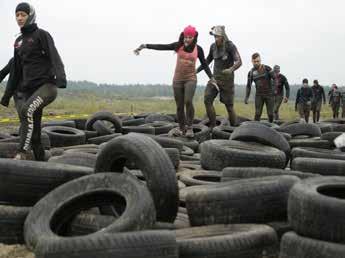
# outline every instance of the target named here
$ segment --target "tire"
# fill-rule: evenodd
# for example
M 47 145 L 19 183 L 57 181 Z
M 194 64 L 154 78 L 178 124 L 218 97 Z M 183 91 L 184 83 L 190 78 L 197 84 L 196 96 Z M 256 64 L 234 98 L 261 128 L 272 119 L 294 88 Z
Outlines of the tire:
M 317 138 L 299 139 L 293 139 L 289 141 L 290 146 L 291 148 L 302 147 L 306 147 L 324 149 L 331 149 L 332 147 L 332 146 L 329 141 L 325 140 L 321 140 L 318 136 Z
M 341 177 L 320 177 L 303 181 L 295 185 L 291 191 L 288 204 L 289 217 L 289 221 L 295 232 L 303 236 L 325 241 L 345 244 L 345 227 L 344 223 L 345 203 L 345 179 Z
M 92 138 L 99 137 L 99 134 L 95 131 L 84 131 L 86 137 L 86 141 L 87 141 Z
M 330 132 L 334 131 L 333 130 L 333 124 L 329 123 L 319 122 L 321 123 L 316 123 L 316 124 L 320 129 L 322 134 Z
M 138 118 L 140 119 L 136 119 L 126 120 L 122 122 L 123 126 L 139 126 L 145 124 L 145 119 L 143 118 Z
M 241 180 L 223 183 L 218 185 L 204 186 L 197 186 L 187 191 L 186 200 L 186 206 L 192 226 L 196 226 L 218 224 L 251 223 L 267 223 L 273 221 L 282 221 L 287 220 L 287 203 L 289 192 L 292 187 L 299 179 L 293 176 L 280 176 L 278 177 L 271 177 Z
M 219 171 L 215 171 L 191 170 L 186 170 L 180 174 L 179 178 L 186 186 L 205 185 L 216 184 L 220 182 L 221 180 L 221 174 Z
M 169 133 L 169 131 L 176 127 L 175 124 L 164 122 L 153 122 L 155 123 L 150 123 L 142 125 L 142 127 L 153 127 L 154 129 L 154 134 L 157 135 L 165 134 Z
M 48 135 L 44 132 L 42 132 L 41 137 L 41 142 L 42 146 L 45 150 L 49 150 L 51 147 L 50 139 L 49 139 Z M 10 143 L 20 143 L 20 137 L 10 137 L 12 138 L 8 138 L 1 140 L 0 141 L 1 144 Z
M 279 133 L 270 127 L 261 124 L 249 122 L 247 122 L 252 124 L 244 124 L 239 127 L 235 129 L 231 136 L 230 140 L 234 140 L 250 142 L 256 142 L 274 147 L 284 152 L 286 157 L 290 157 L 290 146 L 288 141 Z
M 33 207 L 25 222 L 24 229 L 25 241 L 29 249 L 34 250 L 40 239 L 46 239 L 53 238 L 58 242 L 62 241 L 69 224 L 73 219 L 77 215 L 82 211 L 95 207 L 100 207 L 109 205 L 115 202 L 117 205 L 125 203 L 125 207 L 122 213 L 111 225 L 99 232 L 80 238 L 86 240 L 91 240 L 95 237 L 103 234 L 142 230 L 152 227 L 155 221 L 155 211 L 152 198 L 146 186 L 142 184 L 134 177 L 127 174 L 105 173 L 84 177 L 65 184 L 57 188 L 48 194 Z
M 188 147 L 194 151 L 194 152 L 198 152 L 199 150 L 199 142 L 198 142 L 194 139 L 189 139 L 185 137 L 176 137 L 172 138 L 167 135 L 161 135 L 160 134 L 161 138 L 166 138 L 176 140 L 182 143 L 182 145 L 184 145 Z
M 71 120 L 74 121 L 77 129 L 82 130 L 86 130 L 86 125 L 87 119 L 82 118 L 80 119 L 75 119 Z
M 333 132 L 340 132 L 344 133 L 345 131 L 345 124 L 333 124 L 332 129 Z
M 279 131 L 291 134 L 293 136 L 303 135 L 307 135 L 311 137 L 319 137 L 321 136 L 321 132 L 320 128 L 316 125 L 314 124 L 310 124 L 297 123 L 286 126 L 282 126 L 277 130 Z
M 279 243 L 276 234 L 273 229 L 265 225 L 254 225 L 245 224 L 241 225 L 218 225 L 192 228 L 176 230 L 177 241 L 179 248 L 180 258 L 196 258 L 207 257 L 218 258 L 225 257 L 248 258 L 262 258 L 264 253 L 270 252 L 272 248 L 279 246 Z
M 345 176 L 345 161 L 343 160 L 322 159 L 318 158 L 300 158 L 300 157 L 294 159 L 291 164 L 291 169 L 293 169 L 299 171 L 313 173 L 322 175 L 327 176 Z
M 66 150 L 65 149 L 64 154 L 69 155 L 67 154 L 83 153 L 95 155 L 97 155 L 99 152 L 100 151 L 99 148 L 75 148 L 77 149 L 72 149 Z
M 274 129 L 278 129 L 280 127 L 277 124 L 268 122 L 269 121 L 259 121 L 261 122 L 255 121 L 248 121 L 243 123 L 242 122 L 241 126 L 255 125 L 259 125 L 260 127 L 260 125 L 270 128 Z
M 176 170 L 179 166 L 180 162 L 180 153 L 178 149 L 172 148 L 166 148 L 165 150 L 169 157 L 172 163 Z
M 218 117 L 220 116 L 216 117 L 216 126 L 222 126 L 220 125 L 224 124 L 224 120 L 227 120 L 223 117 Z M 199 121 L 199 125 L 210 127 L 211 124 L 209 119 L 207 119 L 209 118 L 205 119 L 200 122 Z
M 24 224 L 25 220 L 29 213 L 30 209 L 29 207 L 19 207 L 0 205 L 0 243 L 8 245 L 24 244 L 23 229 Z
M 198 125 L 193 125 L 194 137 L 194 138 L 198 143 L 202 143 L 203 142 L 211 139 L 211 129 L 204 125 L 200 124 Z
M 88 167 L 94 169 L 96 162 L 97 156 L 93 154 L 85 153 L 68 153 L 66 154 L 61 156 L 55 157 L 50 158 L 48 162 L 53 163 L 67 164 L 70 165 Z
M 159 144 L 161 147 L 166 148 L 175 148 L 181 151 L 182 151 L 184 145 L 182 141 L 175 139 L 164 137 L 157 136 L 153 135 L 147 135 L 145 136 L 149 137 Z
M 122 123 L 120 119 L 116 116 L 110 112 L 101 111 L 96 113 L 89 118 L 86 123 L 86 129 L 92 131 L 93 127 L 93 125 L 95 122 L 100 120 L 107 121 L 113 124 L 113 125 L 115 129 L 115 133 L 121 133 L 122 131 Z
M 237 168 L 225 168 L 222 173 L 222 176 L 221 181 L 223 182 L 232 181 L 236 179 L 237 179 L 260 178 L 274 176 L 279 176 L 288 175 L 295 176 L 301 179 L 305 179 L 307 178 L 319 176 L 320 175 L 309 173 L 305 173 L 297 171 L 286 170 L 278 169 L 267 168 L 253 167 L 252 168 L 248 167 L 239 167 Z
M 325 159 L 345 160 L 345 153 L 338 151 L 324 149 L 314 148 L 294 148 L 292 151 L 292 159 L 294 159 L 300 157 L 320 158 Z
M 191 156 L 187 155 L 181 155 L 180 157 L 182 162 L 183 161 L 195 161 L 200 162 L 200 158 L 195 156 L 196 155 Z
M 60 126 L 65 127 L 76 128 L 76 124 L 75 121 L 66 120 L 64 121 L 51 121 L 42 123 L 42 128 L 53 126 L 55 127 L 57 126 L 62 127 Z
M 344 133 L 341 132 L 327 132 L 329 133 L 322 134 L 321 139 L 322 140 L 326 140 L 330 142 L 331 146 L 334 146 L 334 140 L 338 137 Z
M 16 155 L 18 151 L 19 147 L 19 143 L 0 143 L 0 158 L 14 158 Z
M 290 134 L 282 132 L 278 132 L 288 141 L 289 141 L 293 138 L 292 137 Z
M 102 136 L 91 138 L 86 141 L 90 144 L 94 144 L 99 145 L 101 144 L 109 141 L 120 136 L 122 136 L 122 134 L 116 133 L 114 134 L 113 134 Z
M 52 157 L 58 156 L 62 156 L 64 153 L 64 149 L 62 148 L 52 148 L 50 151 Z
M 153 127 L 134 126 L 133 126 L 124 126 L 122 129 L 123 134 L 136 133 L 146 134 L 155 135 L 155 128 Z
M 86 140 L 85 132 L 74 128 L 66 127 L 59 127 L 52 126 L 44 128 L 41 130 L 46 133 L 49 137 L 50 141 L 52 147 L 62 147 L 67 146 L 80 145 L 85 144 Z
M 194 154 L 194 150 L 190 148 L 187 146 L 183 146 L 183 148 L 181 152 L 181 155 L 188 156 L 193 156 Z
M 40 162 L 18 160 L 0 159 L 0 202 L 10 205 L 19 206 L 32 206 L 47 194 L 58 186 L 70 181 L 93 173 L 92 169 L 84 167 L 71 166 L 69 165 Z
M 211 140 L 201 144 L 201 164 L 204 169 L 220 171 L 227 167 L 262 167 L 285 168 L 286 164 L 286 158 L 285 153 L 275 148 L 255 143 L 248 143 L 236 141 L 216 140 Z
M 288 233 L 288 232 L 292 231 L 292 227 L 290 226 L 289 222 L 285 221 L 281 221 L 279 222 L 273 222 L 267 223 L 267 225 L 274 229 L 278 237 L 278 238 L 280 242 L 284 234 Z
M 235 127 L 227 126 L 218 126 L 214 128 L 213 127 L 212 134 L 212 139 L 222 139 L 229 140 L 232 133 L 235 129 Z
M 92 128 L 99 136 L 103 136 L 112 134 L 115 132 L 110 128 L 108 128 L 106 124 L 103 121 L 99 120 L 94 123 L 93 122 Z
M 159 231 L 148 231 L 128 233 L 112 234 L 103 234 L 92 237 L 86 239 L 82 238 L 60 239 L 45 239 L 41 241 L 35 251 L 36 258 L 96 258 L 94 257 L 111 258 L 117 257 L 126 258 L 178 258 L 178 249 L 174 233 L 167 231 Z
M 157 220 L 163 222 L 173 222 L 176 217 L 178 206 L 178 189 L 175 169 L 169 157 L 164 150 L 152 139 L 143 135 L 137 134 L 129 134 L 110 141 L 100 152 L 97 159 L 95 170 L 97 172 L 122 172 L 123 168 L 127 161 L 133 162 L 144 174 L 149 188 L 152 194 L 157 212 Z
M 154 113 L 149 115 L 145 118 L 145 123 L 164 122 L 175 122 L 173 118 L 167 115 L 157 114 L 158 113 Z
M 282 239 L 281 246 L 280 258 L 345 258 L 345 245 L 338 244 L 316 240 L 300 236 L 293 232 L 288 232 L 290 233 L 285 234 Z

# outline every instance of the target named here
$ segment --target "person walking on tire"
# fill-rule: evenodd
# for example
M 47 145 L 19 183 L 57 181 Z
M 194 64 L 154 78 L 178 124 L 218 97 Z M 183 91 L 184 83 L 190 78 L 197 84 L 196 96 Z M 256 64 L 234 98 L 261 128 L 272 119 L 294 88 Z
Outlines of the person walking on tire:
M 35 22 L 36 18 L 36 13 L 34 7 L 27 3 L 19 3 L 16 8 L 16 19 L 21 31 L 21 35 L 16 40 L 14 46 L 13 73 L 11 72 L 10 79 L 4 95 L 1 101 L 1 105 L 8 107 L 10 98 L 16 94 L 21 126 L 20 133 L 20 141 L 18 153 L 14 159 L 21 160 L 30 159 L 30 151 L 32 148 L 36 160 L 40 161 L 44 161 L 44 150 L 41 143 L 41 123 L 43 108 L 53 102 L 57 96 L 57 88 L 65 88 L 67 83 L 63 64 L 54 43 L 53 39 L 49 33 L 39 28 Z
M 178 41 L 170 44 L 142 44 L 135 50 L 135 54 L 139 55 L 140 51 L 144 49 L 175 51 L 177 54 L 177 62 L 173 82 L 174 95 L 177 108 L 177 119 L 180 127 L 174 131 L 174 136 L 180 136 L 184 135 L 189 138 L 194 138 L 194 133 L 192 127 L 195 113 L 193 103 L 193 99 L 195 92 L 197 83 L 196 66 L 197 59 L 199 59 L 203 68 L 212 82 L 216 83 L 205 59 L 204 52 L 201 46 L 197 45 L 198 33 L 193 26 L 187 26 L 181 34 Z
M 325 106 L 326 102 L 326 98 L 324 88 L 319 84 L 318 80 L 314 80 L 314 84 L 312 87 L 313 94 L 314 98 L 313 97 L 312 103 L 313 121 L 314 123 L 319 122 L 320 118 L 320 114 L 322 106 L 322 102 Z
M 236 126 L 237 122 L 236 115 L 234 108 L 234 97 L 235 93 L 234 82 L 234 72 L 241 67 L 242 63 L 241 57 L 236 47 L 229 39 L 225 30 L 225 26 L 215 26 L 211 28 L 210 35 L 215 36 L 215 42 L 211 45 L 208 57 L 206 59 L 208 66 L 213 60 L 214 62 L 213 74 L 217 82 L 218 88 L 211 82 L 208 83 L 205 91 L 204 102 L 207 114 L 210 121 L 210 127 L 213 128 L 216 126 L 216 112 L 213 103 L 219 92 L 220 95 L 220 100 L 225 106 L 228 114 L 228 118 L 231 126 Z M 198 73 L 204 69 L 201 65 L 197 70 Z
M 255 120 L 260 121 L 264 105 L 266 105 L 267 114 L 268 116 L 269 122 L 273 122 L 274 99 L 273 92 L 273 88 L 272 81 L 274 77 L 272 69 L 268 66 L 261 63 L 261 58 L 259 53 L 254 53 L 252 56 L 252 62 L 254 66 L 248 74 L 248 79 L 246 91 L 245 104 L 248 104 L 248 100 L 250 96 L 251 88 L 253 81 L 256 87 L 255 104 Z
M 310 112 L 311 108 L 311 102 L 313 98 L 313 92 L 308 83 L 308 79 L 304 79 L 303 82 L 303 86 L 298 90 L 296 98 L 295 107 L 295 111 L 298 111 L 300 117 L 300 121 L 308 123 L 309 121 Z
M 280 67 L 279 65 L 275 65 L 273 70 L 274 72 L 273 76 L 274 90 L 274 120 L 278 120 L 280 119 L 279 114 L 279 110 L 283 102 L 287 104 L 290 94 L 290 87 L 287 79 L 284 75 L 280 73 Z M 285 89 L 285 98 L 284 95 L 284 87 Z
M 341 95 L 341 100 L 342 114 L 342 118 L 345 118 L 345 92 L 342 88 Z
M 339 112 L 341 100 L 341 94 L 336 84 L 333 84 L 331 89 L 329 93 L 329 105 L 331 106 L 333 114 L 333 117 L 334 119 L 339 117 Z

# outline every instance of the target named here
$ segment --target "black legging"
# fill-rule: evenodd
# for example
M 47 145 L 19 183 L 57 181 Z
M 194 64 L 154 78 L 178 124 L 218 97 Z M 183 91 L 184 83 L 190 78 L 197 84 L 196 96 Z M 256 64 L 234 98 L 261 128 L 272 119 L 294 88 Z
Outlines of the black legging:
M 36 160 L 43 161 L 44 159 L 44 150 L 41 143 L 41 122 L 42 118 L 43 108 L 51 103 L 56 99 L 57 93 L 57 87 L 52 84 L 44 84 L 37 90 L 33 94 L 27 93 L 17 93 L 16 100 L 16 106 L 19 116 L 21 125 L 20 128 L 20 141 L 19 152 L 25 152 L 30 150 L 30 147 L 32 147 Z

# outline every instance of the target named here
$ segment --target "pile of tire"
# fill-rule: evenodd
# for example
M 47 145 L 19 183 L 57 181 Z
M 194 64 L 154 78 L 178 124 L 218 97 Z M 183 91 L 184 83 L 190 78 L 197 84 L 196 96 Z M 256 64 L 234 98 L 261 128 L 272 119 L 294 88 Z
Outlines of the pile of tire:
M 42 131 L 42 142 L 46 151 L 46 162 L 12 160 L 18 147 L 19 137 L 15 134 L 0 134 L 0 242 L 7 244 L 24 244 L 39 257 L 87 258 L 92 257 L 195 257 L 234 257 L 238 258 L 289 257 L 303 258 L 316 257 L 344 258 L 344 230 L 342 221 L 344 192 L 345 154 L 335 148 L 331 139 L 324 139 L 331 133 L 342 130 L 342 124 L 332 121 L 315 124 L 302 124 L 295 121 L 274 123 L 253 121 L 243 118 L 238 126 L 230 127 L 226 118 L 217 117 L 217 127 L 211 129 L 209 119 L 195 119 L 193 126 L 195 137 L 191 139 L 184 137 L 172 137 L 171 131 L 178 126 L 175 116 L 156 113 L 146 113 L 133 116 L 116 116 L 110 112 L 96 112 L 91 118 L 44 123 Z

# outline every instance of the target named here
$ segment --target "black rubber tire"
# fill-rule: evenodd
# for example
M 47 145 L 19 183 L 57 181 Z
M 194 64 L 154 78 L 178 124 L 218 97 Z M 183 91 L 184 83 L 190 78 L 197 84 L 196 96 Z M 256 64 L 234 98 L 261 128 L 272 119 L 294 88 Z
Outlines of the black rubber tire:
M 287 220 L 287 203 L 290 190 L 295 183 L 300 180 L 296 177 L 292 176 L 280 176 L 276 177 L 270 177 L 241 180 L 223 183 L 218 185 L 202 186 L 197 186 L 187 191 L 186 200 L 186 205 L 191 224 L 193 226 L 220 224 L 249 223 L 267 223 L 273 221 L 282 221 Z
M 66 150 L 65 149 L 64 154 L 68 155 L 67 154 L 84 153 L 96 155 L 99 153 L 100 149 L 98 148 L 75 148 L 77 149 L 72 149 Z
M 57 127 L 55 126 L 65 127 L 76 128 L 76 124 L 75 121 L 71 120 L 66 120 L 62 121 L 50 121 L 42 123 L 42 126 L 41 127 L 43 128 L 52 126 Z
M 345 176 L 345 161 L 343 160 L 322 159 L 318 158 L 304 158 L 298 157 L 300 158 L 295 158 L 291 163 L 291 169 L 293 169 L 299 171 L 318 174 L 326 176 Z
M 276 248 L 280 246 L 275 232 L 271 227 L 264 225 L 255 225 L 243 224 L 241 225 L 218 225 L 192 228 L 176 230 L 177 241 L 179 248 L 180 258 L 202 258 L 200 257 L 217 258 L 231 257 L 242 258 L 262 258 L 264 253 L 270 253 L 272 248 Z
M 136 133 L 146 134 L 155 135 L 155 128 L 153 127 L 134 126 L 133 126 L 124 126 L 122 129 L 123 134 Z
M 77 129 L 82 130 L 86 130 L 86 125 L 87 119 L 83 118 L 79 118 L 81 119 L 75 119 L 71 120 L 74 121 Z
M 93 123 L 92 128 L 99 136 L 103 136 L 113 134 L 114 132 L 111 128 L 107 127 L 107 126 L 103 121 L 99 120 Z
M 211 139 L 211 129 L 204 125 L 200 124 L 196 125 L 192 125 L 194 133 L 194 138 L 198 143 L 202 143 L 203 142 Z
M 345 124 L 333 124 L 332 129 L 333 132 L 340 132 L 344 133 L 345 131 Z
M 311 137 L 319 137 L 321 136 L 321 132 L 320 128 L 316 125 L 314 124 L 296 123 L 286 126 L 282 126 L 277 130 L 279 131 L 291 134 L 293 136 L 303 135 L 307 135 Z
M 229 140 L 231 135 L 235 129 L 235 127 L 229 126 L 218 126 L 214 128 L 213 127 L 212 134 L 212 139 L 222 139 Z
M 275 130 L 270 127 L 260 124 L 256 123 L 246 122 L 249 124 L 244 124 L 239 127 L 235 129 L 231 136 L 230 140 L 234 140 L 250 142 L 256 142 L 274 147 L 284 152 L 286 157 L 290 158 L 290 146 L 288 141 L 279 133 Z
M 237 168 L 225 168 L 222 172 L 222 176 L 221 181 L 223 182 L 232 181 L 236 179 L 258 178 L 274 176 L 279 176 L 288 175 L 295 176 L 301 179 L 305 179 L 307 178 L 319 176 L 320 175 L 309 173 L 305 173 L 297 171 L 286 170 L 278 169 L 267 168 L 257 167 L 239 167 Z
M 345 258 L 345 245 L 338 244 L 316 240 L 300 236 L 293 232 L 289 232 L 283 236 L 281 244 L 281 249 L 279 258 Z
M 182 141 L 175 139 L 164 137 L 157 136 L 153 135 L 147 135 L 145 136 L 149 137 L 155 141 L 161 146 L 164 148 L 175 148 L 181 151 L 182 151 L 184 143 Z
M 221 180 L 221 173 L 218 171 L 195 170 L 194 170 L 186 170 L 179 174 L 179 180 L 183 182 L 186 186 L 205 185 L 216 184 L 220 182 Z
M 85 144 L 86 140 L 85 132 L 74 128 L 66 127 L 51 126 L 49 127 L 43 128 L 42 131 L 46 133 L 49 137 L 50 141 L 52 147 L 60 147 L 69 146 L 80 145 Z
M 8 245 L 24 244 L 23 230 L 24 222 L 30 211 L 30 207 L 19 207 L 0 205 L 0 243 Z
M 243 167 L 247 166 L 256 167 L 254 166 L 261 167 L 285 168 L 286 164 L 286 157 L 285 153 L 275 148 L 255 143 L 248 143 L 236 141 L 218 140 L 211 140 L 201 144 L 201 164 L 204 169 L 209 170 L 215 170 L 220 171 L 227 167 Z
M 285 234 L 291 231 L 292 231 L 292 227 L 290 226 L 289 222 L 285 221 L 281 221 L 279 222 L 271 222 L 267 223 L 267 225 L 274 229 L 278 237 L 279 241 L 281 241 L 281 239 L 283 236 Z
M 86 141 L 88 141 L 88 139 L 97 137 L 100 135 L 95 131 L 87 131 L 83 130 L 85 134 L 86 138 Z
M 260 125 L 265 126 L 269 128 L 276 129 L 280 128 L 279 127 L 277 124 L 268 122 L 269 121 L 259 121 L 261 122 L 255 121 L 249 121 L 242 123 L 241 126 L 250 125 Z
M 48 135 L 44 132 L 42 132 L 41 137 L 41 142 L 42 146 L 45 150 L 49 150 L 51 147 L 50 139 L 49 139 Z M 20 141 L 20 137 L 11 137 L 9 138 L 8 138 L 1 140 L 0 141 L 1 145 L 3 143 L 19 143 Z
M 154 129 L 154 134 L 157 135 L 165 134 L 169 133 L 169 131 L 176 127 L 176 125 L 172 123 L 164 122 L 153 122 L 155 123 L 150 123 L 142 125 L 140 126 L 145 127 L 153 127 Z
M 312 148 L 294 148 L 292 151 L 292 159 L 300 157 L 320 158 L 327 159 L 345 160 L 345 153 L 338 151 L 330 150 L 326 149 Z
M 125 126 L 139 126 L 145 124 L 145 119 L 143 118 L 139 118 L 137 119 L 133 119 L 122 121 L 122 125 Z
M 24 229 L 24 234 L 26 245 L 33 251 L 40 239 L 54 238 L 57 241 L 62 241 L 70 223 L 81 211 L 96 207 L 101 207 L 115 203 L 117 204 L 125 202 L 125 207 L 123 213 L 111 225 L 99 232 L 80 238 L 86 240 L 91 240 L 98 235 L 102 235 L 110 233 L 137 231 L 149 228 L 154 224 L 156 215 L 152 198 L 150 193 L 144 184 L 140 183 L 136 178 L 129 174 L 107 173 L 102 173 L 80 178 L 65 184 L 49 193 L 34 206 L 31 211 L 25 222 Z
M 199 161 L 200 163 L 200 157 L 196 157 L 195 155 L 191 156 L 187 155 L 181 155 L 180 157 L 182 162 L 183 161 Z
M 178 189 L 175 169 L 169 157 L 162 147 L 150 138 L 139 134 L 130 134 L 112 140 L 102 149 L 98 155 L 95 170 L 97 172 L 122 172 L 127 161 L 133 162 L 137 168 L 141 170 L 145 176 L 148 187 L 152 194 L 157 212 L 157 219 L 162 222 L 173 222 L 176 217 L 178 206 Z
M 53 157 L 58 156 L 62 156 L 64 153 L 64 149 L 62 148 L 53 148 L 51 149 L 50 150 L 51 156 Z
M 295 185 L 291 191 L 288 204 L 289 221 L 295 232 L 303 236 L 330 242 L 341 243 L 345 244 L 345 226 L 344 222 L 345 206 L 345 178 L 341 177 L 319 177 L 303 181 Z
M 220 126 L 224 124 L 224 122 L 225 118 L 223 117 L 221 117 L 217 116 L 216 119 L 216 126 Z M 210 121 L 207 117 L 206 119 L 204 119 L 197 124 L 205 126 L 210 127 L 211 123 L 210 125 Z
M 160 114 L 156 113 L 153 113 L 149 115 L 145 118 L 145 123 L 164 122 L 175 122 L 173 118 L 167 115 Z
M 176 170 L 179 167 L 180 163 L 180 153 L 178 149 L 174 148 L 165 148 L 165 150 L 169 157 L 172 163 Z
M 79 152 L 75 153 L 67 153 L 64 155 L 50 158 L 48 162 L 52 163 L 69 164 L 67 165 L 81 166 L 88 167 L 94 169 L 96 162 L 97 156 L 93 154 Z
M 345 124 L 345 120 L 342 118 L 338 118 L 334 119 L 333 118 L 324 120 L 322 121 L 326 123 L 341 124 Z
M 93 169 L 68 165 L 43 162 L 26 161 L 20 160 L 0 159 L 0 203 L 4 203 L 16 206 L 31 206 L 33 205 L 48 193 L 57 187 L 67 182 L 93 173 Z
M 298 139 L 293 139 L 289 141 L 290 146 L 291 148 L 302 147 L 307 147 L 323 149 L 331 149 L 332 147 L 331 143 L 330 142 L 326 140 L 322 140 L 318 137 L 316 138 Z
M 113 134 L 102 136 L 91 138 L 87 140 L 87 143 L 92 144 L 100 145 L 101 144 L 109 141 L 117 137 L 122 136 L 122 134 L 116 133 L 114 134 Z
M 115 133 L 121 133 L 122 131 L 122 123 L 120 119 L 116 116 L 110 112 L 102 111 L 96 113 L 89 118 L 86 123 L 86 130 L 88 130 L 92 131 L 93 129 L 93 124 L 97 121 L 107 121 L 113 124 L 115 131 Z
M 195 139 L 191 139 L 184 137 L 174 137 L 172 138 L 167 135 L 161 135 L 160 134 L 161 138 L 165 138 L 172 139 L 176 140 L 180 142 L 184 145 L 190 148 L 195 152 L 198 152 L 199 150 L 199 141 L 198 143 Z
M 332 123 L 328 123 L 320 122 L 315 124 L 320 128 L 322 134 L 326 133 L 334 131 L 333 130 L 333 125 Z
M 36 258 L 96 258 L 94 257 L 111 258 L 117 257 L 126 258 L 178 258 L 178 249 L 174 233 L 167 231 L 157 231 L 147 231 L 128 233 L 95 235 L 86 239 L 82 238 L 62 239 L 45 239 L 40 242 L 35 251 Z
M 181 152 L 181 155 L 188 156 L 193 156 L 194 154 L 194 150 L 190 148 L 187 146 L 183 146 L 183 148 Z
M 0 143 L 0 158 L 14 158 L 18 152 L 19 147 L 19 143 Z
M 293 138 L 292 137 L 290 134 L 282 132 L 278 132 L 288 141 L 289 141 Z
M 322 140 L 326 140 L 330 142 L 331 146 L 334 146 L 334 140 L 338 137 L 344 133 L 341 132 L 330 132 L 322 134 L 321 139 Z

